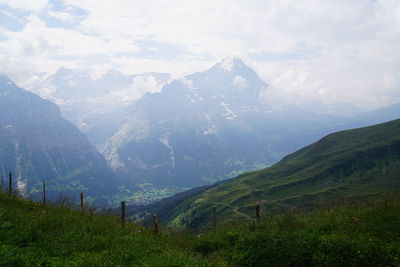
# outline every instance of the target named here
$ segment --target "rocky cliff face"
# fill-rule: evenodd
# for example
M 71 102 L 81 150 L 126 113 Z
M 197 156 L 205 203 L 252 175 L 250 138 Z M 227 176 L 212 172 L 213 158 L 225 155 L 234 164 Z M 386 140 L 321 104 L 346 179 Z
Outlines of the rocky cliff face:
M 73 125 L 61 117 L 59 109 L 56 105 L 18 87 L 5 76 L 0 76 L 0 171 L 4 178 L 11 171 L 14 175 L 15 185 L 22 194 L 34 195 L 41 191 L 41 180 L 46 180 L 49 196 L 68 195 L 83 191 L 88 196 L 96 198 L 97 202 L 104 202 L 107 197 L 117 192 L 118 178 L 107 165 L 104 159 L 88 141 L 86 137 Z

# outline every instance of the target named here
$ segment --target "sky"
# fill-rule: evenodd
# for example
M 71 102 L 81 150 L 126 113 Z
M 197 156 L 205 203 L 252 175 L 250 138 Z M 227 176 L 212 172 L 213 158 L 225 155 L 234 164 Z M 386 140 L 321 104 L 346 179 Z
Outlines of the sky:
M 87 68 L 100 71 L 115 69 L 127 74 L 155 71 L 171 73 L 178 76 L 183 74 L 206 69 L 227 56 L 239 57 L 256 71 L 264 81 L 270 85 L 268 89 L 289 103 L 346 102 L 368 109 L 376 108 L 400 102 L 400 0 L 298 0 L 294 1 L 284 0 L 211 0 L 198 1 L 186 0 L 148 0 L 144 1 L 128 0 L 0 0 L 0 73 L 6 74 L 21 86 L 28 88 L 63 66 L 69 68 Z

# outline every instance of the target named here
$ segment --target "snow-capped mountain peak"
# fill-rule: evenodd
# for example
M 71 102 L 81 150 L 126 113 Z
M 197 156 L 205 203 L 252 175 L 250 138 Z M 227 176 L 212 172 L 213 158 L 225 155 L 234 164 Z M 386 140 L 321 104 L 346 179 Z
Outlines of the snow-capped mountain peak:
M 222 69 L 228 72 L 229 72 L 235 69 L 235 68 L 239 68 L 245 65 L 241 59 L 237 57 L 231 56 L 221 59 L 223 60 L 216 64 L 215 65 L 214 67 Z

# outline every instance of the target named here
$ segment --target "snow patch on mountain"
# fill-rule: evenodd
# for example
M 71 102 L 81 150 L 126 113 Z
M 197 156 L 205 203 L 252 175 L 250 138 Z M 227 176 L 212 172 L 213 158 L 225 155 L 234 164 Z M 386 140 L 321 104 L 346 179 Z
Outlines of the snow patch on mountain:
M 185 77 L 181 79 L 181 82 L 189 89 L 195 89 L 193 85 L 193 81 L 189 79 L 185 79 Z
M 125 166 L 123 162 L 120 158 L 118 152 L 119 148 L 124 144 L 134 139 L 138 139 L 142 138 L 147 135 L 148 125 L 147 121 L 139 120 L 135 118 L 129 118 L 107 142 L 100 147 L 100 151 L 105 157 L 113 169 L 117 169 L 122 168 Z
M 169 142 L 169 141 L 168 137 L 169 133 L 165 133 L 164 135 L 159 138 L 159 141 L 170 150 L 169 157 L 170 155 L 171 164 L 171 168 L 174 168 L 175 166 L 175 158 L 173 149 Z
M 247 79 L 246 79 L 243 77 L 239 75 L 236 75 L 233 80 L 232 83 L 233 86 L 241 88 L 246 88 L 248 87 L 248 83 Z
M 234 58 L 232 57 L 227 57 L 229 58 L 225 58 L 220 64 L 220 67 L 226 71 L 232 71 L 234 64 Z
M 216 134 L 217 132 L 217 128 L 215 124 L 213 123 L 212 119 L 212 115 L 210 115 L 206 113 L 204 113 L 205 118 L 206 117 L 208 128 L 204 133 L 206 135 L 212 134 Z
M 237 116 L 237 114 L 230 109 L 229 108 L 229 104 L 222 102 L 220 102 L 220 105 L 225 108 L 225 113 L 223 115 L 226 119 L 231 120 L 235 119 Z

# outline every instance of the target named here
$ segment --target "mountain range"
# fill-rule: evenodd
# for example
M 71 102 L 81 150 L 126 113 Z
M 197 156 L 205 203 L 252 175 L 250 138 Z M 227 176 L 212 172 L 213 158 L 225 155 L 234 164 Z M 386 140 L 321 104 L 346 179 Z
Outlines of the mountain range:
M 61 68 L 30 90 L 59 105 L 61 114 L 55 105 L 47 111 L 57 117 L 51 118 L 67 124 L 63 117 L 75 125 L 73 139 L 69 136 L 70 141 L 85 145 L 75 145 L 85 151 L 89 151 L 97 163 L 80 162 L 83 166 L 102 165 L 101 180 L 120 180 L 118 187 L 127 190 L 128 197 L 145 199 L 144 203 L 201 185 L 206 185 L 274 164 L 286 155 L 335 131 L 370 125 L 397 118 L 400 113 L 400 104 L 395 104 L 382 109 L 361 113 L 342 103 L 334 103 L 324 108 L 320 105 L 317 109 L 324 112 L 317 112 L 306 107 L 286 104 L 277 104 L 268 98 L 270 90 L 269 85 L 259 78 L 256 72 L 238 58 L 231 57 L 223 60 L 207 70 L 190 74 L 171 81 L 171 75 L 162 73 L 146 73 L 128 76 L 112 69 L 101 75 L 95 75 L 92 71 Z M 53 140 L 46 135 L 51 130 L 42 130 L 57 124 L 50 120 L 39 123 L 31 121 L 42 120 L 41 116 L 36 116 L 30 121 L 29 132 L 41 132 L 43 140 Z M 22 115 L 14 121 L 27 125 L 26 119 L 50 104 L 34 105 L 22 97 L 18 100 L 21 107 L 27 105 L 26 116 Z M 11 151 L 7 169 L 30 169 L 30 160 L 21 161 L 19 154 Z M 350 116 L 331 114 L 334 107 L 345 107 Z M 51 177 L 64 177 L 57 168 L 51 167 Z M 48 161 L 58 161 L 48 154 L 44 164 L 52 166 Z M 3 87 L 8 88 L 12 82 L 3 77 Z M 14 132 L 14 136 L 27 135 L 22 129 L 20 133 Z M 60 131 L 60 140 L 64 140 L 63 131 Z M 115 186 L 104 187 L 105 192 Z M 7 137 L 7 143 L 12 144 L 11 138 Z M 39 179 L 35 173 L 33 180 Z M 8 114 L 10 108 L 2 113 Z M 64 170 L 75 169 L 70 166 Z
M 317 112 L 302 106 L 283 104 L 278 105 L 268 98 L 269 86 L 248 66 L 241 59 L 229 57 L 216 64 L 206 71 L 196 72 L 174 80 L 168 74 L 152 73 L 136 75 L 125 75 L 117 71 L 110 71 L 94 79 L 89 72 L 73 70 L 61 69 L 38 85 L 35 90 L 51 100 L 59 104 L 63 115 L 80 129 L 105 157 L 110 165 L 118 175 L 143 187 L 186 189 L 211 183 L 274 164 L 286 155 L 317 140 L 325 135 L 335 131 L 365 126 L 397 118 L 400 113 L 400 105 L 396 104 L 383 109 L 364 113 L 343 103 L 334 103 L 327 107 L 319 106 Z M 332 110 L 344 107 L 350 116 L 332 114 Z M 138 84 L 143 84 L 147 89 L 141 88 Z M 151 91 L 142 95 L 143 91 Z

